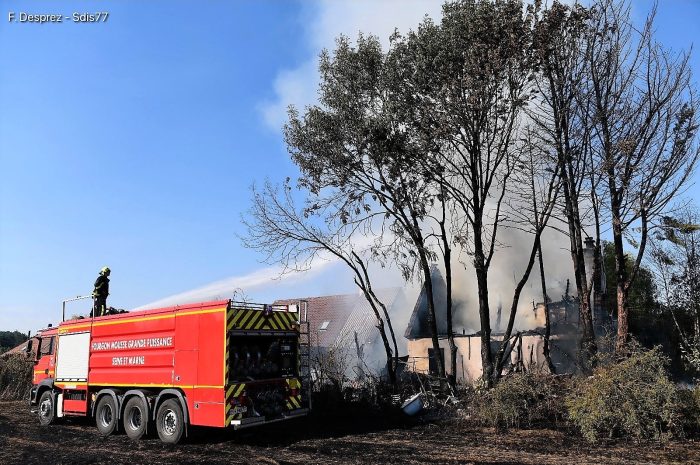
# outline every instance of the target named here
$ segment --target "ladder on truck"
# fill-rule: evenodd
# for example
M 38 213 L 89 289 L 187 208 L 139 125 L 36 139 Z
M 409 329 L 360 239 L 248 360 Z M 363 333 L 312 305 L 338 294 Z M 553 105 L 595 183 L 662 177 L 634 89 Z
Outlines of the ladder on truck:
M 313 382 L 311 370 L 311 351 L 310 326 L 308 316 L 308 301 L 301 300 L 298 307 L 299 309 L 299 367 L 303 396 L 307 401 L 309 410 L 311 407 L 311 402 L 313 386 Z

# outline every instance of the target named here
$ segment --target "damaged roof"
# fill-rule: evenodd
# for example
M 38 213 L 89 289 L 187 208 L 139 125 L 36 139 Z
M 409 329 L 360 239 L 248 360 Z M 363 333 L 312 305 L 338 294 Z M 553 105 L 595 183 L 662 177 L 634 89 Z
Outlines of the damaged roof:
M 427 293 L 424 285 L 417 299 L 410 319 L 404 335 L 409 340 L 419 339 L 432 337 L 429 322 L 429 314 Z M 446 283 L 442 275 L 437 266 L 433 265 L 431 268 L 431 277 L 438 333 L 438 337 L 442 338 L 447 336 L 447 290 Z M 459 317 L 465 314 L 465 306 L 463 302 L 453 300 L 453 325 L 455 333 L 462 332 L 463 325 Z M 468 333 L 473 333 L 472 329 Z
M 364 343 L 373 341 L 379 334 L 376 328 L 376 315 L 362 293 L 350 294 L 275 300 L 274 304 L 280 304 L 285 305 L 298 303 L 304 300 L 308 301 L 308 315 L 311 344 L 322 347 L 343 346 L 354 342 L 354 334 L 358 333 L 358 342 Z M 374 290 L 377 297 L 384 303 L 390 315 L 401 310 L 401 306 L 405 305 L 405 299 L 401 287 Z

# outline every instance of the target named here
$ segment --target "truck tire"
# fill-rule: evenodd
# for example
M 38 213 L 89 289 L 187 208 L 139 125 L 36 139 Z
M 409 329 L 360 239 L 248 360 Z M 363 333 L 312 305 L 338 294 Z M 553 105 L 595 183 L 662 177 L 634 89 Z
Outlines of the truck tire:
M 39 401 L 38 407 L 38 411 L 39 421 L 42 426 L 47 426 L 53 423 L 55 419 L 55 404 L 53 394 L 50 390 L 45 390 L 42 394 Z
M 159 406 L 156 417 L 156 428 L 159 436 L 162 442 L 172 444 L 179 442 L 184 431 L 184 416 L 179 401 L 172 398 L 166 400 Z
M 144 436 L 147 430 L 149 416 L 148 407 L 141 397 L 137 396 L 133 396 L 128 401 L 124 410 L 123 419 L 123 424 L 126 435 L 133 440 L 137 440 Z
M 95 411 L 96 423 L 97 428 L 101 435 L 107 436 L 113 433 L 116 429 L 118 421 L 118 411 L 113 398 L 111 395 L 103 395 L 99 400 Z

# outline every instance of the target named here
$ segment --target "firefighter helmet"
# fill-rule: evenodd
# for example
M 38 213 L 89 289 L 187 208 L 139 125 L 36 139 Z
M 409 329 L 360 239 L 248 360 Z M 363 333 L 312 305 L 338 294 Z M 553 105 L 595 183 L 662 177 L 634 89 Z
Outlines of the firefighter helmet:
M 110 269 L 106 266 L 101 269 L 100 274 L 105 275 L 109 275 L 110 273 Z

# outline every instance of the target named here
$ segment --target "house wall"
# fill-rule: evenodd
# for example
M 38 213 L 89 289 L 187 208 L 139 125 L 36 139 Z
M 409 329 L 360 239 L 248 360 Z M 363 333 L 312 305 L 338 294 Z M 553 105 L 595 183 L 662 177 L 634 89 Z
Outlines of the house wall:
M 481 340 L 479 336 L 455 337 L 455 343 L 457 347 L 457 361 L 456 365 L 458 382 L 473 383 L 482 376 Z M 407 346 L 409 358 L 408 363 L 408 369 L 420 373 L 428 373 L 429 369 L 428 349 L 432 347 L 432 338 L 423 338 L 421 339 L 409 340 Z M 522 335 L 522 360 L 526 369 L 532 366 L 542 367 L 546 365 L 543 349 L 543 337 L 535 334 Z M 444 349 L 446 369 L 450 375 L 451 360 L 448 339 L 439 339 L 439 346 Z M 511 351 L 511 363 L 516 363 L 518 358 L 518 345 Z M 495 336 L 491 339 L 496 342 L 500 340 L 500 336 Z

